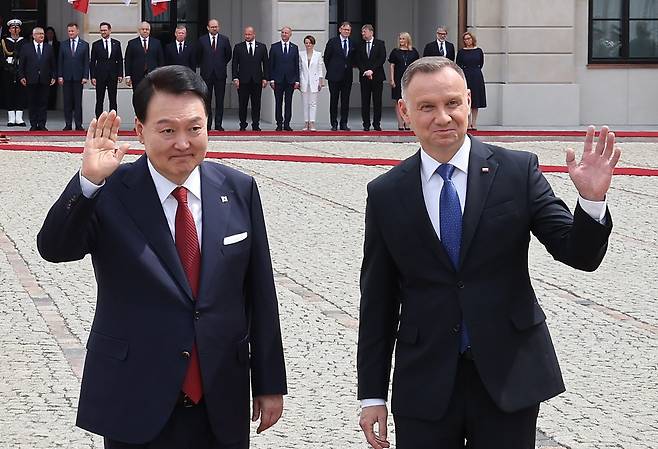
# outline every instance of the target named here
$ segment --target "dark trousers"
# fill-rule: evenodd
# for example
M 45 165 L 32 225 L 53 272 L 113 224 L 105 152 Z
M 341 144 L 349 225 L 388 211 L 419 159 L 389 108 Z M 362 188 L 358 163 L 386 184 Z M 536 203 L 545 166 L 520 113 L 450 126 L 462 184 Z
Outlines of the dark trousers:
M 83 85 L 81 84 L 81 80 L 64 80 L 63 91 L 64 114 L 66 126 L 71 126 L 73 120 L 75 120 L 76 128 L 82 126 L 82 93 Z
M 528 449 L 535 449 L 536 423 L 540 404 L 512 413 L 507 413 L 500 410 L 491 399 L 482 383 L 473 361 L 461 358 L 459 365 L 454 390 L 448 409 L 440 421 L 428 421 L 398 416 L 394 416 L 396 435 L 397 449 Z
M 56 109 L 57 101 L 57 94 L 59 87 L 58 83 L 56 83 L 52 86 L 50 86 L 49 91 L 48 106 L 48 110 L 54 110 Z
M 47 120 L 47 108 L 49 85 L 47 84 L 30 84 L 27 86 L 28 100 L 28 106 L 30 123 L 31 127 L 38 128 L 44 128 Z
M 5 97 L 5 108 L 9 111 L 14 111 L 18 110 L 22 111 L 25 107 L 26 89 L 20 82 L 16 81 L 15 75 L 8 72 L 3 72 L 3 81 L 2 86 Z
M 282 83 L 275 83 L 274 96 L 275 94 L 275 117 L 277 126 L 289 126 L 292 115 L 292 100 L 294 89 L 294 84 L 284 82 Z M 285 117 L 283 113 L 283 105 L 285 99 Z
M 238 91 L 239 103 L 239 112 L 240 128 L 246 128 L 247 124 L 247 108 L 250 101 L 251 103 L 251 109 L 252 127 L 259 127 L 262 89 L 261 82 L 252 82 L 240 82 Z
M 222 78 L 217 78 L 214 74 L 209 78 L 203 78 L 206 84 L 208 89 L 207 103 L 208 119 L 207 127 L 210 129 L 212 125 L 212 107 L 211 107 L 213 92 L 215 93 L 215 105 L 214 124 L 215 128 L 221 127 L 223 121 L 224 103 L 226 83 L 226 77 Z
M 369 128 L 371 124 L 370 117 L 370 104 L 372 98 L 373 108 L 373 114 L 372 125 L 376 127 L 380 126 L 382 111 L 382 100 L 383 84 L 381 80 L 369 80 L 362 77 L 360 82 L 361 92 L 361 103 L 362 119 L 364 128 Z
M 109 110 L 113 110 L 117 111 L 117 96 L 118 76 L 108 76 L 110 77 L 96 78 L 96 94 L 95 115 L 97 119 L 100 116 L 104 108 L 105 91 L 107 90 L 109 101 Z
M 130 444 L 104 438 L 104 449 L 248 449 L 249 443 L 249 436 L 245 434 L 245 439 L 237 443 L 227 445 L 219 443 L 216 439 L 211 429 L 205 405 L 201 402 L 198 406 L 189 408 L 177 406 L 162 430 L 153 441 L 143 444 Z
M 133 93 L 139 84 L 144 78 L 146 74 L 142 75 L 135 75 L 131 77 L 131 78 L 132 87 Z
M 331 126 L 334 127 L 338 126 L 338 103 L 340 98 L 340 126 L 343 127 L 347 126 L 349 113 L 349 100 L 352 84 L 351 76 L 350 79 L 346 79 L 342 81 L 329 81 L 330 101 L 330 118 Z

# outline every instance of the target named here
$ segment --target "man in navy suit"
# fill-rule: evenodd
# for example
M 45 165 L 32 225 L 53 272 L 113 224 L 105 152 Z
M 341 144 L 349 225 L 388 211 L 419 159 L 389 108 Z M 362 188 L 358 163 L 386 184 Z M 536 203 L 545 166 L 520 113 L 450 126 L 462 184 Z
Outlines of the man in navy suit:
M 428 56 L 442 56 L 454 61 L 455 59 L 455 49 L 453 43 L 446 40 L 448 33 L 447 28 L 443 26 L 439 26 L 436 31 L 437 39 L 427 44 L 426 45 L 423 52 L 423 57 Z
M 46 131 L 47 111 L 47 106 L 49 87 L 56 83 L 56 63 L 53 49 L 50 45 L 44 44 L 45 36 L 43 28 L 35 27 L 32 31 L 33 40 L 32 44 L 24 44 L 21 48 L 18 69 L 18 78 L 23 86 L 27 86 L 29 115 L 30 117 L 31 131 L 39 130 Z
M 197 62 L 196 57 L 196 52 L 194 46 L 186 41 L 187 33 L 187 29 L 185 25 L 178 25 L 175 30 L 175 40 L 166 45 L 164 49 L 164 53 L 165 65 L 181 65 L 189 67 L 191 70 L 195 71 Z
M 395 348 L 392 401 L 398 449 L 436 448 L 447 449 L 534 449 L 539 403 L 564 391 L 564 385 L 543 312 L 531 284 L 528 263 L 528 249 L 532 233 L 557 260 L 579 270 L 594 271 L 604 258 L 613 222 L 604 202 L 620 152 L 614 145 L 615 137 L 603 126 L 597 145 L 593 146 L 594 126 L 587 131 L 582 159 L 577 163 L 574 150 L 567 150 L 566 164 L 579 196 L 574 214 L 556 197 L 540 169 L 536 155 L 485 144 L 466 134 L 471 101 L 463 71 L 448 58 L 426 57 L 411 63 L 402 79 L 401 113 L 420 141 L 420 151 L 369 184 L 365 218 L 364 256 L 361 273 L 361 296 L 357 362 L 359 398 L 362 402 L 360 424 L 370 445 L 376 449 L 389 447 L 386 426 L 390 371 Z
M 110 110 L 117 110 L 117 93 L 118 83 L 121 83 L 123 78 L 123 60 L 121 44 L 118 40 L 111 38 L 111 25 L 107 22 L 100 22 L 100 30 L 101 38 L 93 43 L 91 48 L 90 69 L 91 82 L 96 91 L 95 115 L 97 119 L 103 111 L 103 106 L 106 89 L 107 91 L 109 100 Z
M 223 131 L 222 122 L 223 122 L 224 102 L 227 74 L 227 65 L 230 61 L 232 57 L 232 50 L 229 38 L 219 33 L 220 25 L 217 19 L 210 19 L 207 26 L 208 34 L 200 37 L 198 43 L 198 64 L 200 68 L 200 73 L 207 85 L 209 90 L 208 103 L 209 116 L 208 119 L 208 129 L 210 129 L 212 124 L 212 109 L 211 107 L 213 90 L 215 94 L 215 112 L 214 116 L 215 126 L 215 130 Z
M 58 82 L 63 88 L 63 95 L 65 124 L 64 131 L 71 130 L 73 120 L 75 120 L 75 130 L 83 130 L 82 123 L 82 90 L 89 77 L 89 65 L 90 63 L 89 46 L 87 42 L 79 38 L 79 29 L 77 23 L 69 23 L 67 26 L 68 40 L 61 43 L 58 61 Z
M 155 38 L 150 37 L 151 25 L 147 22 L 141 22 L 139 29 L 139 36 L 129 41 L 126 48 L 125 57 L 125 80 L 127 85 L 135 90 L 143 78 L 149 73 L 159 67 L 164 66 L 164 56 L 163 49 L 159 40 Z
M 386 61 L 387 56 L 384 41 L 380 40 L 374 38 L 374 27 L 370 24 L 364 24 L 361 30 L 363 40 L 359 45 L 355 53 L 355 58 L 356 64 L 359 70 L 359 77 L 361 92 L 361 106 L 363 126 L 364 131 L 369 131 L 372 124 L 374 130 L 381 131 L 382 100 L 383 84 L 386 78 L 383 66 Z M 372 123 L 370 114 L 370 109 L 371 99 L 373 106 Z
M 238 90 L 240 131 L 244 131 L 247 126 L 247 108 L 250 101 L 251 103 L 252 130 L 261 131 L 259 124 L 262 89 L 266 88 L 269 77 L 268 53 L 266 45 L 257 41 L 253 26 L 247 26 L 244 30 L 244 41 L 236 44 L 233 49 L 232 66 L 232 73 L 233 83 Z
M 340 99 L 340 129 L 344 131 L 349 131 L 348 123 L 349 111 L 349 100 L 353 79 L 354 54 L 356 47 L 354 43 L 350 38 L 352 28 L 350 22 L 343 22 L 339 29 L 340 35 L 332 38 L 327 42 L 323 56 L 324 62 L 326 69 L 326 78 L 329 84 L 330 98 L 330 115 L 331 129 L 336 132 L 339 126 L 338 117 L 338 103 Z
M 270 48 L 269 59 L 270 86 L 274 90 L 275 98 L 275 105 L 276 131 L 291 131 L 290 122 L 292 115 L 292 99 L 294 90 L 299 88 L 299 57 L 298 46 L 290 41 L 292 30 L 288 25 L 281 28 L 281 40 L 272 44 Z M 283 114 L 283 106 L 285 98 L 285 117 Z
M 75 174 L 48 214 L 36 240 L 40 254 L 51 263 L 80 260 L 90 253 L 98 286 L 97 307 L 89 337 L 76 425 L 105 437 L 106 449 L 179 449 L 246 449 L 249 445 L 250 420 L 260 419 L 259 433 L 277 422 L 282 413 L 286 382 L 277 300 L 262 208 L 255 179 L 221 164 L 204 161 L 208 145 L 206 101 L 207 89 L 202 79 L 188 68 L 176 65 L 163 67 L 148 74 L 134 92 L 135 127 L 146 154 L 132 163 L 120 164 L 130 144 L 116 144 L 120 121 L 115 112 L 105 112 L 89 126 L 80 171 Z M 253 395 L 253 410 L 250 415 L 250 388 Z

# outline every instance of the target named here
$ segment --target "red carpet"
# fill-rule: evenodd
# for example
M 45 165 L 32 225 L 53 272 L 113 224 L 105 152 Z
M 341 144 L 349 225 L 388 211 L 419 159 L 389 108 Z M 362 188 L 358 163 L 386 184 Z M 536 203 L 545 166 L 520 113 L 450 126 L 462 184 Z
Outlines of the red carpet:
M 378 137 L 410 137 L 414 135 L 411 131 L 399 131 L 395 130 L 373 131 L 366 132 L 361 130 L 345 131 L 331 131 L 327 130 L 311 131 L 278 132 L 271 130 L 267 130 L 259 132 L 249 131 L 228 130 L 223 132 L 217 131 L 209 131 L 209 137 L 284 137 L 288 136 L 297 137 L 309 137 L 313 136 L 320 137 L 363 137 L 367 136 Z M 584 137 L 586 131 L 570 130 L 482 130 L 470 132 L 473 136 L 496 137 Z M 87 132 L 79 131 L 40 131 L 13 130 L 9 131 L 1 131 L 4 136 L 39 136 L 62 137 L 85 136 Z M 615 131 L 616 136 L 622 138 L 658 138 L 658 131 Z M 120 131 L 120 136 L 135 136 L 134 131 Z
M 312 163 L 375 166 L 395 166 L 402 161 L 395 159 L 369 158 L 334 157 L 305 155 L 272 154 L 229 152 L 217 152 L 209 151 L 206 157 L 212 159 L 233 159 Z M 56 152 L 78 154 L 83 152 L 83 147 L 42 146 L 9 144 L 0 143 L 0 151 L 6 150 L 13 151 Z M 658 169 L 635 167 L 618 167 L 613 174 L 617 175 L 650 176 L 658 176 Z M 568 173 L 566 166 L 541 165 L 543 173 Z M 142 154 L 143 150 L 129 150 L 128 154 L 138 155 Z

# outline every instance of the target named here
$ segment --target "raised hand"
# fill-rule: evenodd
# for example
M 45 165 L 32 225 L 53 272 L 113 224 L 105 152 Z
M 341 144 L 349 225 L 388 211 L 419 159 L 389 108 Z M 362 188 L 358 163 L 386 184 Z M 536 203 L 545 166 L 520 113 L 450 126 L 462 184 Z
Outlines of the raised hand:
M 85 178 L 95 184 L 100 184 L 116 170 L 120 164 L 129 147 L 128 143 L 117 145 L 118 131 L 120 126 L 121 120 L 114 110 L 108 112 L 103 112 L 98 119 L 93 119 L 88 129 L 83 154 L 81 173 Z
M 606 125 L 602 127 L 596 145 L 593 144 L 595 130 L 594 126 L 589 126 L 586 135 L 583 154 L 580 163 L 576 161 L 575 152 L 572 148 L 567 148 L 566 162 L 571 180 L 582 198 L 592 201 L 603 201 L 610 186 L 614 169 L 621 155 L 620 149 L 615 146 L 615 136 Z

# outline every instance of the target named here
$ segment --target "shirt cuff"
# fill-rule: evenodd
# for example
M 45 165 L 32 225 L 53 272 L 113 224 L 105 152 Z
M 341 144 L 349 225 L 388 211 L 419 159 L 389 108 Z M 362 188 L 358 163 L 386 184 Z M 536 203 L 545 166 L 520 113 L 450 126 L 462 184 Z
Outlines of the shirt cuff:
M 103 187 L 105 183 L 105 179 L 99 186 L 90 181 L 86 178 L 80 173 L 79 176 L 80 182 L 80 186 L 83 194 L 86 198 L 90 199 L 96 196 L 101 187 Z
M 600 223 L 604 224 L 604 219 L 607 207 L 606 200 L 600 201 L 592 201 L 584 199 L 580 194 L 578 197 L 578 202 L 582 209 L 593 219 Z
M 380 399 L 376 398 L 377 399 L 365 399 L 361 400 L 361 407 L 364 408 L 374 406 L 379 406 L 386 405 L 386 401 L 384 399 Z

